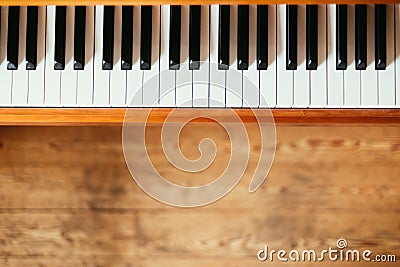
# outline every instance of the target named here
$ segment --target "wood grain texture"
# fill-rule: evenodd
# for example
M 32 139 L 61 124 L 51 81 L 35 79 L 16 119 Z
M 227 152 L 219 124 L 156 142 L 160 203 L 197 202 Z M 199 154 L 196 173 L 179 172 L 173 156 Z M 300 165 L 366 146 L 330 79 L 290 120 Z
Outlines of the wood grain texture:
M 159 0 L 32 0 L 28 1 L 24 0 L 0 0 L 0 5 L 4 6 L 13 5 L 18 5 L 22 6 L 29 5 L 160 5 L 164 4 L 187 5 L 199 5 L 222 4 L 298 4 L 379 4 L 388 4 L 399 3 L 399 0 L 207 0 L 203 1 L 197 0 L 173 0 L 169 1 Z
M 270 174 L 260 190 L 253 194 L 248 194 L 247 189 L 256 162 L 252 156 L 242 180 L 230 194 L 214 204 L 195 209 L 178 209 L 163 205 L 146 195 L 132 180 L 125 164 L 122 152 L 120 127 L 0 127 L 0 265 L 5 266 L 240 266 L 287 266 L 287 263 L 272 262 L 259 263 L 254 254 L 266 244 L 276 249 L 312 249 L 321 250 L 335 245 L 336 239 L 345 237 L 352 249 L 372 249 L 375 253 L 400 255 L 400 127 L 396 125 L 365 125 L 339 124 L 303 126 L 282 124 L 277 127 L 277 152 Z M 149 127 L 148 144 L 151 158 L 159 171 L 172 181 L 189 185 L 196 185 L 221 172 L 223 160 L 229 152 L 226 136 L 218 125 L 212 123 L 192 124 L 183 129 L 180 143 L 183 154 L 190 158 L 198 156 L 196 145 L 207 132 L 215 141 L 223 159 L 216 158 L 216 166 L 199 178 L 177 178 L 181 173 L 167 165 L 159 147 L 159 126 Z M 259 145 L 254 124 L 248 126 L 252 153 L 258 152 Z M 339 261 L 318 263 L 298 263 L 302 266 L 343 266 Z M 372 265 L 362 262 L 345 265 L 355 266 Z M 398 266 L 394 263 L 384 266 Z
M 127 108 L 0 108 L 0 125 L 60 125 L 64 126 L 95 125 L 122 125 L 124 121 Z M 396 123 L 400 123 L 400 109 L 270 109 L 276 123 Z M 135 122 L 162 123 L 171 111 L 171 108 L 155 108 L 150 111 L 146 108 L 132 108 L 126 121 L 129 122 Z M 228 122 L 233 120 L 225 109 L 206 109 L 198 108 L 194 109 L 180 108 L 175 114 L 174 120 L 181 122 L 185 121 L 194 115 L 201 117 L 213 116 L 219 120 Z M 233 109 L 239 115 L 243 122 L 256 122 L 253 112 L 249 109 Z M 211 120 L 199 117 L 196 122 L 207 122 Z M 267 111 L 261 117 L 267 118 L 271 113 Z

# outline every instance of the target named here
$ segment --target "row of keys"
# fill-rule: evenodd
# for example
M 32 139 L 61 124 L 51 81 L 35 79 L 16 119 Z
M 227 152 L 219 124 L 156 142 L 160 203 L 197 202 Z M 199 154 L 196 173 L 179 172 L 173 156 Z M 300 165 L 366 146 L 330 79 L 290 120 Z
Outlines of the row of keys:
M 229 69 L 230 55 L 230 27 L 237 27 L 237 52 L 236 57 L 238 70 L 247 70 L 249 65 L 249 20 L 249 5 L 237 6 L 237 25 L 230 25 L 230 6 L 219 6 L 218 65 L 221 70 Z M 306 70 L 314 70 L 318 69 L 318 5 L 306 5 Z M 355 69 L 360 70 L 365 70 L 367 65 L 367 5 L 355 5 Z M 298 5 L 287 5 L 286 10 L 286 70 L 297 70 L 298 55 Z M 169 69 L 178 70 L 180 65 L 182 21 L 181 6 L 170 6 L 169 33 Z M 133 6 L 122 6 L 121 70 L 132 70 L 132 51 L 139 48 L 133 46 Z M 195 70 L 199 69 L 200 52 L 201 6 L 190 6 L 188 21 L 183 22 L 189 24 L 189 70 Z M 103 34 L 102 69 L 112 71 L 114 58 L 114 40 L 115 6 L 105 6 L 103 12 Z M 268 68 L 268 5 L 258 5 L 257 10 L 257 40 L 256 44 L 257 58 L 257 69 L 264 70 Z M 386 69 L 386 5 L 375 5 L 375 70 L 382 70 Z M 79 6 L 75 8 L 74 25 L 74 42 L 66 45 L 73 45 L 75 70 L 83 70 L 85 63 L 85 49 L 86 7 Z M 66 32 L 67 7 L 57 5 L 55 19 L 54 70 L 63 70 L 65 66 Z M 18 66 L 20 7 L 9 7 L 8 22 L 7 57 L 9 70 L 16 70 Z M 347 5 L 338 5 L 336 11 L 336 37 L 337 41 L 336 48 L 337 61 L 335 66 L 339 70 L 347 70 Z M 26 22 L 26 70 L 32 70 L 36 69 L 37 53 L 37 41 L 38 7 L 28 7 Z M 151 27 L 152 17 L 151 6 L 142 6 L 141 12 L 140 68 L 148 71 L 151 67 Z
M 400 43 L 395 21 L 399 18 L 399 5 L 383 5 L 386 15 L 383 23 L 378 6 L 368 5 L 363 17 L 363 6 L 338 6 L 334 5 L 300 6 L 275 5 L 265 6 L 155 6 L 129 7 L 125 6 L 67 7 L 1 7 L 0 74 L 3 88 L 0 92 L 0 106 L 148 106 L 241 107 L 393 107 L 400 103 L 399 98 L 395 65 Z M 356 26 L 356 22 L 366 19 L 368 35 Z M 379 33 L 385 23 L 385 33 Z M 366 42 L 355 42 L 365 38 Z

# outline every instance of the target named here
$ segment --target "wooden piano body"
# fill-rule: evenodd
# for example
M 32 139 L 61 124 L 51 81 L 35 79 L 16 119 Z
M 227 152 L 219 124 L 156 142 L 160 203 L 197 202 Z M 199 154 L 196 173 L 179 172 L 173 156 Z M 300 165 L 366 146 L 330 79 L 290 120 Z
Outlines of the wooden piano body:
M 281 263 L 258 262 L 255 253 L 267 243 L 274 249 L 324 249 L 335 247 L 337 238 L 347 238 L 351 249 L 371 250 L 375 253 L 400 255 L 399 221 L 400 181 L 400 109 L 271 109 L 277 126 L 277 150 L 273 166 L 266 182 L 257 193 L 249 195 L 247 189 L 252 173 L 251 167 L 246 172 L 243 180 L 228 196 L 209 206 L 197 209 L 173 209 L 147 196 L 131 179 L 121 151 L 121 126 L 124 121 L 126 108 L 14 108 L 0 108 L 0 127 L 0 137 L 0 226 L 0 265 L 5 266 L 186 266 L 281 266 Z M 400 0 L 251 0 L 171 0 L 175 4 L 200 4 L 223 3 L 229 4 L 328 3 L 399 3 Z M 166 4 L 163 0 L 0 0 L 0 5 L 25 5 Z M 164 162 L 159 142 L 159 129 L 171 108 L 153 109 L 147 121 L 156 125 L 150 129 L 150 149 L 156 162 Z M 216 128 L 211 124 L 197 124 L 182 133 L 183 152 L 190 155 L 193 142 Z M 230 121 L 225 109 L 182 108 L 175 119 L 184 121 L 192 115 L 200 116 L 211 114 L 223 120 Z M 130 121 L 143 122 L 149 109 L 138 108 L 130 113 Z M 235 109 L 245 123 L 255 122 L 255 118 L 249 109 Z M 227 137 L 214 130 L 218 146 L 229 152 Z M 16 125 L 31 126 L 117 126 L 113 127 L 12 127 Z M 328 259 L 323 262 L 302 263 L 306 266 L 330 266 Z M 183 182 L 182 173 L 175 169 L 170 176 L 178 177 L 176 182 Z M 372 266 L 365 262 L 351 262 L 350 266 Z M 221 164 L 211 171 L 217 174 L 225 166 Z M 222 161 L 230 156 L 222 152 L 217 159 Z M 258 136 L 252 123 L 249 135 Z M 382 266 L 399 266 L 394 262 L 387 262 Z M 254 156 L 249 162 L 255 166 Z
M 126 108 L 0 108 L 0 125 L 121 125 L 123 122 Z M 396 123 L 400 122 L 400 109 L 317 109 L 313 108 L 305 109 L 284 109 L 274 108 L 272 113 L 277 123 L 392 123 Z M 322 1 L 314 0 L 254 0 L 250 1 L 246 0 L 205 0 L 201 1 L 197 0 L 173 0 L 167 4 L 185 5 L 190 4 L 198 4 L 205 5 L 218 3 L 219 4 L 317 4 L 325 3 L 350 4 L 367 4 L 385 3 L 390 4 L 399 3 L 400 1 L 396 0 L 326 0 Z M 37 0 L 33 1 L 15 0 L 0 0 L 0 5 L 4 6 L 19 5 L 94 5 L 98 4 L 111 5 L 156 5 L 165 4 L 165 1 L 157 0 L 68 0 Z M 166 108 L 152 109 L 149 122 L 162 122 L 166 115 L 170 109 Z M 250 112 L 245 109 L 236 109 L 235 111 L 247 122 L 255 121 Z M 179 111 L 183 119 L 189 115 L 199 111 L 195 108 L 184 108 Z M 218 114 L 222 119 L 224 116 L 224 110 L 208 109 L 208 111 L 201 111 L 200 113 L 205 114 L 209 112 L 213 114 Z M 137 108 L 137 117 L 130 119 L 140 121 L 144 117 L 141 115 L 146 113 L 147 109 Z

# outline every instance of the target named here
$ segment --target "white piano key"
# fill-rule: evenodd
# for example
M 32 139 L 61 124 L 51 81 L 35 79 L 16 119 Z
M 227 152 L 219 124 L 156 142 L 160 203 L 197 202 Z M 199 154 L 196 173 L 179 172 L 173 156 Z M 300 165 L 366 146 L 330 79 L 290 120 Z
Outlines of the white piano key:
M 28 72 L 25 67 L 26 29 L 27 10 L 26 6 L 20 7 L 19 32 L 19 40 L 18 63 L 18 69 L 12 71 L 13 75 L 12 91 L 13 97 L 12 101 L 14 106 L 26 106 L 28 103 Z
M 277 58 L 276 54 L 277 50 L 277 35 L 276 31 L 277 23 L 277 5 L 269 5 L 268 8 L 268 66 L 267 70 L 259 70 L 260 80 L 260 107 L 275 107 L 277 103 L 276 101 L 277 93 Z
M 93 102 L 94 106 L 101 107 L 105 107 L 110 105 L 110 81 L 111 71 L 107 70 L 102 70 L 103 41 L 103 30 L 104 6 L 97 4 L 95 12 L 95 46 L 94 69 L 94 87 Z
M 376 107 L 378 104 L 378 94 L 379 96 L 378 87 L 378 75 L 375 69 L 375 29 L 374 6 L 372 5 L 367 5 L 367 30 L 368 28 L 367 37 L 367 66 L 366 70 L 361 70 L 361 107 Z
M 110 82 L 110 104 L 114 107 L 118 107 L 125 106 L 126 98 L 126 80 L 127 70 L 121 70 L 121 51 L 122 29 L 122 6 L 115 6 L 114 31 L 114 64 L 113 69 L 110 76 L 111 77 Z
M 243 94 L 242 93 L 242 73 L 238 70 L 237 65 L 237 45 L 238 13 L 238 5 L 230 5 L 230 36 L 229 61 L 229 68 L 226 72 L 226 82 L 225 87 L 226 93 L 226 107 L 241 107 L 242 105 Z
M 143 105 L 148 107 L 152 107 L 158 104 L 160 97 L 160 90 L 159 86 L 160 82 L 160 77 L 159 73 L 160 69 L 160 46 L 161 14 L 161 6 L 152 6 L 152 52 L 151 50 L 152 63 L 151 70 L 147 70 L 143 71 L 143 85 L 142 89 L 143 95 Z
M 181 82 L 183 83 L 178 83 L 178 79 L 177 78 L 176 91 L 176 106 L 179 107 L 192 107 L 192 86 L 191 79 L 189 83 Z M 190 77 L 191 78 L 191 74 Z
M 94 47 L 94 32 L 95 28 L 94 21 L 95 17 L 94 6 L 86 6 L 86 18 L 85 41 L 85 63 L 84 70 L 77 71 L 77 104 L 82 107 L 93 106 L 93 79 L 94 57 L 93 53 Z
M 180 56 L 181 64 L 180 69 L 176 71 L 176 106 L 181 107 L 192 107 L 192 101 L 193 97 L 192 90 L 192 72 L 189 68 L 189 6 L 181 6 L 181 45 Z
M 66 33 L 65 56 L 65 69 L 61 71 L 61 105 L 67 107 L 76 106 L 77 102 L 77 71 L 74 70 L 73 65 L 73 59 L 74 49 L 73 45 L 74 35 L 74 18 L 75 10 L 73 6 L 68 6 L 66 9 Z
M 294 91 L 293 89 L 294 94 L 293 97 L 294 107 L 300 107 L 304 108 L 309 106 L 310 100 L 310 90 L 309 83 L 310 73 L 306 69 L 306 14 L 306 5 L 298 5 L 298 41 L 297 51 L 298 55 L 298 63 L 297 70 L 294 71 Z
M 361 74 L 360 71 L 355 69 L 355 5 L 347 5 L 347 21 L 348 25 L 347 38 L 347 45 L 348 65 L 346 71 L 344 71 L 344 106 L 350 108 L 350 107 L 355 108 L 360 106 L 361 94 L 361 86 L 360 82 L 361 78 Z
M 326 106 L 327 102 L 327 64 L 326 55 L 327 39 L 326 26 L 327 16 L 326 18 L 327 6 L 325 5 L 318 5 L 318 65 L 317 70 L 310 71 L 310 106 L 312 107 L 321 108 Z
M 259 88 L 259 72 L 257 69 L 256 55 L 257 43 L 257 31 L 254 27 L 254 25 L 257 25 L 257 5 L 250 5 L 249 8 L 249 69 L 244 71 L 243 72 L 243 82 L 242 80 L 243 88 L 243 106 L 246 107 L 257 108 L 259 105 L 259 95 L 260 97 Z
M 142 100 L 142 78 L 143 74 L 140 68 L 140 47 L 141 25 L 141 6 L 134 6 L 133 11 L 133 38 L 132 61 L 133 65 L 131 70 L 127 72 L 127 105 L 131 107 L 140 107 L 143 105 Z
M 327 6 L 327 30 L 328 28 L 327 37 L 327 56 L 328 54 L 327 63 L 327 101 L 328 107 L 333 108 L 338 108 L 344 105 L 344 70 L 336 70 L 336 5 L 331 4 Z M 353 49 L 353 58 L 348 57 L 348 61 L 349 63 L 354 60 L 354 46 Z M 353 41 L 354 43 L 354 36 Z
M 201 6 L 201 20 L 200 51 L 200 69 L 192 71 L 192 76 L 193 104 L 194 107 L 208 107 L 209 87 L 209 83 L 208 85 L 209 77 L 209 64 L 210 60 L 209 45 L 210 36 L 209 35 L 210 8 L 209 6 L 208 6 Z
M 170 5 L 162 5 L 161 8 L 161 36 L 160 73 L 160 105 L 164 107 L 174 107 L 176 104 L 175 78 L 176 72 L 175 70 L 169 70 L 169 45 L 170 23 Z
M 277 8 L 277 107 L 288 108 L 293 106 L 293 87 L 294 71 L 290 70 L 286 70 L 286 5 L 278 5 Z
M 28 71 L 28 79 L 29 83 L 28 88 L 28 104 L 31 106 L 43 106 L 44 101 L 45 87 L 45 55 L 46 49 L 45 45 L 46 23 L 46 6 L 38 6 L 38 22 L 37 43 L 37 63 L 36 70 L 32 70 Z
M 8 7 L 1 7 L 1 20 L 0 43 L 0 78 L 1 82 L 0 87 L 0 106 L 11 106 L 12 90 L 11 92 L 12 80 L 12 72 L 7 70 L 7 61 L 6 59 L 7 51 L 8 17 Z
M 387 56 L 387 64 L 386 69 L 378 72 L 378 77 L 379 103 L 379 107 L 394 107 L 395 105 L 396 92 L 395 81 L 396 80 L 395 73 L 395 40 L 394 42 L 395 34 L 395 28 L 398 28 L 400 24 L 395 24 L 394 18 L 395 16 L 394 11 L 395 13 L 394 5 L 386 4 L 387 14 L 386 24 Z
M 211 5 L 210 26 L 210 65 L 209 88 L 209 107 L 225 107 L 225 84 L 226 70 L 218 70 L 218 37 L 219 15 L 219 5 Z M 231 25 L 232 28 L 235 25 Z
M 61 71 L 57 70 L 54 70 L 54 59 L 55 37 L 55 24 L 56 6 L 47 6 L 47 20 L 46 43 L 46 59 L 45 70 L 45 106 L 55 107 L 60 106 L 61 102 Z
M 400 55 L 400 9 L 400 5 L 396 3 L 395 8 L 395 41 L 396 45 L 395 50 L 395 57 L 396 55 L 395 62 L 395 78 L 396 76 L 395 83 L 396 90 L 395 93 L 395 103 L 396 107 L 400 107 Z

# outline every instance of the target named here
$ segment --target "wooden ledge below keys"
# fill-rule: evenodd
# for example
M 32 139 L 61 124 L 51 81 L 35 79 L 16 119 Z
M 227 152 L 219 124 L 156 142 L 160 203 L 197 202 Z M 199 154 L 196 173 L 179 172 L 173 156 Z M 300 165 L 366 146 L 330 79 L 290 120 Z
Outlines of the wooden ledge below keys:
M 0 108 L 0 125 L 48 125 L 69 126 L 92 125 L 105 125 L 110 126 L 123 124 L 126 111 L 126 108 Z M 271 109 L 276 123 L 310 124 L 339 123 L 391 123 L 396 124 L 400 123 L 400 109 Z M 231 119 L 226 109 L 188 108 L 182 108 L 177 111 L 175 120 L 184 122 L 194 115 L 199 118 L 194 122 L 205 122 L 211 121 L 203 116 L 211 115 L 221 121 L 229 122 Z M 163 122 L 172 109 L 170 108 L 157 108 L 152 110 L 147 120 L 146 119 L 149 109 L 143 108 L 132 108 L 129 119 L 132 122 L 144 122 L 145 120 L 150 124 L 157 124 Z M 234 109 L 244 123 L 253 123 L 256 121 L 251 110 L 247 109 Z M 264 113 L 268 116 L 268 112 Z
M 246 4 L 393 4 L 400 3 L 400 0 L 327 0 L 174 0 L 170 1 L 160 0 L 74 0 L 32 0 L 28 1 L 24 0 L 0 0 L 0 6 L 9 6 L 16 5 L 18 6 L 35 5 L 41 6 L 46 5 L 59 5 L 68 6 L 83 5 L 87 6 L 94 5 L 169 5 L 167 4 L 176 5 L 200 5 L 223 4 L 227 5 Z

